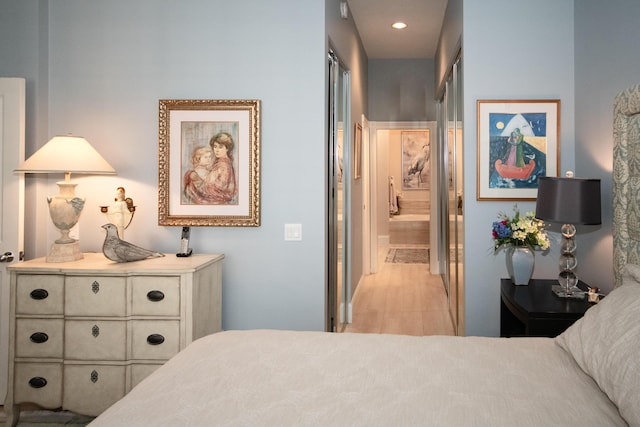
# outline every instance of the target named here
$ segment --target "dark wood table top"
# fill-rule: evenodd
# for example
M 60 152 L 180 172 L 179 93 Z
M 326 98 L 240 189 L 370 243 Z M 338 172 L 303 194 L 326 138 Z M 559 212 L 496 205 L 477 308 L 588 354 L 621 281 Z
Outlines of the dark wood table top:
M 530 317 L 544 318 L 545 317 L 555 318 L 562 317 L 572 318 L 583 315 L 592 305 L 587 299 L 561 298 L 554 294 L 551 289 L 552 285 L 558 284 L 558 281 L 554 279 L 532 279 L 527 286 L 519 286 L 513 285 L 510 279 L 501 279 L 501 293 L 503 300 L 514 308 Z M 580 280 L 578 286 L 585 291 L 589 286 Z

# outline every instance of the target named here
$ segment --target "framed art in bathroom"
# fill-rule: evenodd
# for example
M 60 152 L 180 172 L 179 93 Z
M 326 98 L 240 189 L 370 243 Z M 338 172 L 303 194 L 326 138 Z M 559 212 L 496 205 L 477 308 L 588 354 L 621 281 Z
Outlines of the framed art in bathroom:
M 255 227 L 260 225 L 260 100 L 181 100 L 165 99 L 159 101 L 159 189 L 158 225 L 175 226 Z
M 401 131 L 402 163 L 402 190 L 423 190 L 429 188 L 429 174 L 430 168 L 429 164 L 430 158 L 430 137 L 428 130 Z

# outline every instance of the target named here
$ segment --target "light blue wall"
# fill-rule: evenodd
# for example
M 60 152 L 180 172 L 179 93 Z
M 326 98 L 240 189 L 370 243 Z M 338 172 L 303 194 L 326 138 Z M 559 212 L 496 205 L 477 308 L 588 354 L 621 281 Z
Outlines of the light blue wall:
M 596 0 L 575 0 L 575 89 L 576 107 L 575 111 L 576 157 L 576 170 L 580 176 L 600 178 L 602 186 L 602 206 L 603 224 L 600 231 L 578 236 L 579 264 L 579 273 L 589 278 L 590 282 L 606 290 L 610 290 L 613 284 L 612 209 L 613 119 L 613 101 L 617 93 L 640 82 L 640 59 L 638 43 L 640 39 L 640 2 L 632 0 L 619 0 L 611 2 L 603 2 Z
M 500 211 L 511 212 L 514 202 L 476 201 L 477 156 L 476 123 L 476 101 L 480 99 L 561 99 L 560 145 L 561 149 L 561 170 L 572 169 L 574 165 L 574 83 L 573 0 L 483 0 L 483 2 L 464 1 L 463 20 L 464 133 L 465 251 L 465 297 L 466 335 L 499 336 L 500 299 L 499 280 L 506 275 L 504 253 L 494 256 L 491 251 L 491 225 Z M 544 278 L 557 277 L 558 244 L 547 256 L 537 253 L 534 277 Z M 535 210 L 535 202 L 519 202 L 520 211 Z
M 227 1 L 115 0 L 105 1 L 59 0 L 41 3 L 44 9 L 34 10 L 32 1 L 18 7 L 32 24 L 44 10 L 48 33 L 48 100 L 43 96 L 37 102 L 49 112 L 47 135 L 35 142 L 42 146 L 50 136 L 72 132 L 86 137 L 118 171 L 117 177 L 78 177 L 77 193 L 87 198 L 80 229 L 81 250 L 99 252 L 104 236 L 100 227 L 106 220 L 97 207 L 112 200 L 116 186 L 124 185 L 138 208 L 126 240 L 171 254 L 177 252 L 180 228 L 157 226 L 158 99 L 258 99 L 262 101 L 261 140 L 261 197 L 262 225 L 258 228 L 233 228 L 193 227 L 191 244 L 197 253 L 225 253 L 223 280 L 223 325 L 224 329 L 269 328 L 323 330 L 325 314 L 325 86 L 326 46 L 324 1 L 272 0 L 241 0 Z M 302 223 L 302 242 L 284 242 L 284 223 Z M 27 54 L 33 43 L 11 38 L 16 44 L 11 50 L 14 57 Z M 33 200 L 28 208 L 41 211 L 40 221 L 48 221 L 44 200 Z M 37 257 L 45 254 L 49 245 L 46 241 L 37 248 Z M 22 72 L 35 74 L 34 65 L 26 63 Z M 9 22 L 9 27 L 21 31 L 20 22 Z M 54 176 L 46 189 L 54 192 Z M 9 67 L 0 64 L 0 75 Z

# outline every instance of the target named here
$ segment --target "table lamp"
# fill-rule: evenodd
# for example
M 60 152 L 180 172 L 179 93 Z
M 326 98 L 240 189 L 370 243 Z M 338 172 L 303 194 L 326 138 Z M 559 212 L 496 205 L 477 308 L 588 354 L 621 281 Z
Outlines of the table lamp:
M 573 178 L 570 171 L 567 177 L 543 177 L 539 179 L 535 218 L 550 222 L 563 224 L 561 228 L 562 239 L 561 243 L 559 265 L 560 270 L 559 277 L 560 286 L 552 287 L 555 294 L 563 298 L 582 296 L 582 291 L 575 293 L 578 280 L 575 271 L 578 263 L 575 255 L 576 245 L 574 238 L 576 231 L 575 225 L 596 225 L 601 224 L 601 195 L 599 179 L 587 179 Z
M 69 236 L 70 229 L 76 225 L 82 211 L 85 200 L 75 196 L 75 188 L 77 184 L 70 181 L 71 173 L 92 174 L 115 174 L 116 172 L 109 164 L 90 144 L 87 140 L 81 137 L 68 135 L 54 137 L 35 153 L 20 165 L 14 172 L 25 173 L 40 173 L 53 174 L 64 173 L 66 180 L 58 182 L 59 194 L 54 197 L 47 198 L 51 218 L 55 226 L 59 229 L 61 236 L 52 244 L 50 252 L 46 258 L 46 262 L 68 262 L 83 258 L 78 241 Z

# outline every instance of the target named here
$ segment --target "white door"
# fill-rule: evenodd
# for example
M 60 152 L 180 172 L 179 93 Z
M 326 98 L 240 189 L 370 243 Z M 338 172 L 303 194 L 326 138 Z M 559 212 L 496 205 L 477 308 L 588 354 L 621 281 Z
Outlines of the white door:
M 12 173 L 24 159 L 25 143 L 25 80 L 21 78 L 0 78 L 0 151 L 2 155 L 0 162 L 1 197 L 0 214 L 0 390 L 0 403 L 4 402 L 7 386 L 9 327 L 9 276 L 6 266 L 19 260 L 19 254 L 23 251 L 24 215 L 24 175 Z M 11 252 L 12 256 L 6 255 Z

